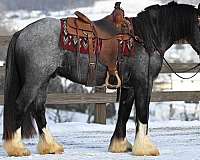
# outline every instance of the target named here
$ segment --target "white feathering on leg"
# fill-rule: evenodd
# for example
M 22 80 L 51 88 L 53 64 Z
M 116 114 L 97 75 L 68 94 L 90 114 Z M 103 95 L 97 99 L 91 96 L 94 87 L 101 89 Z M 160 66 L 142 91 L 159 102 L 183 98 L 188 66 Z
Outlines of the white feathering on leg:
M 57 142 L 56 141 L 53 137 L 48 129 L 44 128 L 42 129 L 43 133 L 44 134 L 39 137 L 39 142 L 37 148 L 40 154 L 47 154 L 52 153 L 56 154 L 63 153 L 64 151 L 64 149 L 62 145 L 61 145 Z
M 147 124 L 143 124 L 139 121 L 138 123 L 139 127 L 137 134 L 135 138 L 135 141 L 133 146 L 132 151 L 134 155 L 143 156 L 158 156 L 160 154 L 158 149 L 157 148 L 151 141 L 149 137 L 146 133 L 147 133 Z
M 30 151 L 29 150 L 25 148 L 24 144 L 22 143 L 21 134 L 21 127 L 18 129 L 17 129 L 13 136 L 14 137 L 10 140 L 8 140 L 4 141 L 4 142 L 3 146 L 6 151 L 8 154 L 8 156 L 26 156 L 30 155 Z
M 128 142 L 127 138 L 123 138 L 125 139 L 113 139 L 109 147 L 108 151 L 116 153 L 125 152 L 127 152 L 131 150 L 132 146 L 130 142 Z

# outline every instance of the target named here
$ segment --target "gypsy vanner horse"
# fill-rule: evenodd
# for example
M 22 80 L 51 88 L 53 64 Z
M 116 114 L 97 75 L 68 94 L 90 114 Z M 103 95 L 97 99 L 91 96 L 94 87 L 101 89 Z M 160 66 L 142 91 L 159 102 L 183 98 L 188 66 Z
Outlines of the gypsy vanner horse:
M 34 119 L 38 127 L 39 137 L 38 150 L 40 154 L 56 153 L 60 153 L 64 151 L 63 146 L 57 142 L 48 129 L 45 114 L 46 91 L 49 80 L 59 74 L 68 79 L 81 84 L 85 84 L 87 78 L 88 62 L 87 55 L 81 55 L 80 61 L 82 77 L 79 80 L 76 75 L 76 69 L 74 66 L 74 62 L 76 54 L 70 53 L 66 53 L 59 47 L 60 24 L 60 20 L 51 18 L 44 18 L 28 26 L 14 34 L 9 45 L 7 54 L 6 67 L 4 117 L 3 137 L 4 141 L 3 146 L 9 156 L 21 156 L 30 155 L 30 151 L 25 146 L 22 141 L 22 137 L 31 137 L 35 132 L 33 124 Z M 191 5 L 181 4 L 175 2 L 171 2 L 165 5 L 154 5 L 147 8 L 136 16 L 131 18 L 135 33 L 139 38 L 143 40 L 143 43 L 135 42 L 135 52 L 134 57 L 124 57 L 124 73 L 122 73 L 125 80 L 122 85 L 120 103 L 117 122 L 115 130 L 110 142 L 109 151 L 114 152 L 125 152 L 131 150 L 134 155 L 159 155 L 159 151 L 155 145 L 151 142 L 148 132 L 149 106 L 153 82 L 159 73 L 162 65 L 164 53 L 177 40 L 186 39 L 196 52 L 200 55 L 200 24 L 199 20 L 200 14 L 200 6 L 198 9 Z M 126 137 L 126 126 L 132 107 L 135 100 L 136 118 L 136 128 L 135 141 L 133 146 L 128 141 Z M 97 81 L 98 85 L 104 84 L 104 80 L 106 75 L 106 67 L 98 62 Z

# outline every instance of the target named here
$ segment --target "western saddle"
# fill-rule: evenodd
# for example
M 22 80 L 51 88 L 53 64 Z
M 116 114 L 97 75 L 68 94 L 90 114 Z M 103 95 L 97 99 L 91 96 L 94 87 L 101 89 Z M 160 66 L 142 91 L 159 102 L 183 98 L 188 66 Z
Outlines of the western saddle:
M 117 68 L 118 50 L 119 46 L 119 41 L 128 40 L 133 31 L 132 26 L 128 20 L 124 16 L 124 10 L 120 8 L 121 2 L 116 2 L 115 5 L 114 10 L 111 15 L 109 15 L 102 19 L 97 21 L 92 21 L 82 13 L 78 11 L 74 12 L 77 18 L 71 17 L 67 18 L 67 32 L 73 35 L 76 35 L 79 41 L 79 37 L 85 37 L 88 39 L 89 49 L 89 64 L 88 81 L 88 85 L 93 86 L 96 82 L 96 64 L 97 56 L 95 53 L 96 47 L 94 41 L 101 39 L 102 42 L 100 52 L 98 57 L 100 62 L 108 67 L 107 76 L 105 82 L 108 88 L 117 88 L 121 86 L 121 80 L 118 74 Z M 116 77 L 117 81 L 117 85 L 109 84 L 110 75 Z M 77 52 L 81 51 L 78 44 Z

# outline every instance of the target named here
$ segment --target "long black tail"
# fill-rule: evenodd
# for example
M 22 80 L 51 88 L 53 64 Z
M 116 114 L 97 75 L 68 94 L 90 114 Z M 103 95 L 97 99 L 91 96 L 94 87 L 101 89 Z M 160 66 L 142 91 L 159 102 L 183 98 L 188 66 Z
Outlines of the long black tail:
M 15 48 L 17 39 L 20 35 L 20 31 L 14 34 L 10 42 L 7 53 L 6 64 L 6 69 L 5 74 L 6 72 L 5 79 L 4 98 L 4 109 L 3 128 L 3 139 L 7 140 L 12 139 L 13 136 L 17 128 L 16 121 L 16 105 L 17 107 L 16 100 L 18 95 L 20 91 L 22 85 L 21 83 L 19 74 L 17 68 L 15 57 Z M 25 115 L 22 126 L 22 137 L 24 137 L 28 138 L 33 136 L 36 132 L 33 124 L 32 117 L 30 112 L 29 112 L 25 114 Z

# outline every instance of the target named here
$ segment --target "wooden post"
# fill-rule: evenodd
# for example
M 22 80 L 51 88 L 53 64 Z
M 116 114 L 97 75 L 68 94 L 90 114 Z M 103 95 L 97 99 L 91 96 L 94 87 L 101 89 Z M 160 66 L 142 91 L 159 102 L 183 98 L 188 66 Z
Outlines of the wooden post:
M 96 103 L 95 106 L 95 112 L 94 121 L 95 123 L 106 124 L 106 104 L 104 103 Z M 105 93 L 106 91 L 106 87 L 95 87 L 95 92 L 98 93 Z

